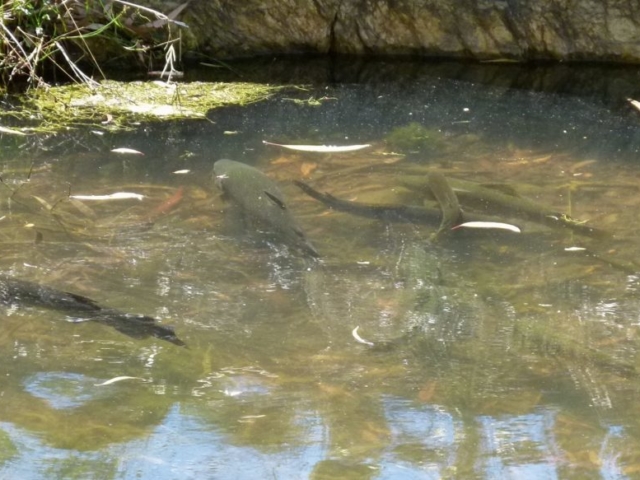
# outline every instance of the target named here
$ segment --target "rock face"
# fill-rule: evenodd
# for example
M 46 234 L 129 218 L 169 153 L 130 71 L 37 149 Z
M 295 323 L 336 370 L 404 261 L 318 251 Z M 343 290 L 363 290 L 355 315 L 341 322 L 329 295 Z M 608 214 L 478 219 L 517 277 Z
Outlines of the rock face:
M 555 60 L 640 62 L 640 4 L 634 0 L 241 0 L 192 1 L 179 18 L 190 26 L 187 35 L 198 50 L 219 59 L 252 55 L 313 53 L 324 54 L 393 54 L 476 59 Z

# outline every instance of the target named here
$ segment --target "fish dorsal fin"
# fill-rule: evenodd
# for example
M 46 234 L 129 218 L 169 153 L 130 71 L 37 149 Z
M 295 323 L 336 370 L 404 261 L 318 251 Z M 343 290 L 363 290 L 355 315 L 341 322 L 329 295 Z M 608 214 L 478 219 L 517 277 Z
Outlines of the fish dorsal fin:
M 286 210 L 287 208 L 284 202 L 276 196 L 265 190 L 264 192 L 270 200 L 283 210 Z

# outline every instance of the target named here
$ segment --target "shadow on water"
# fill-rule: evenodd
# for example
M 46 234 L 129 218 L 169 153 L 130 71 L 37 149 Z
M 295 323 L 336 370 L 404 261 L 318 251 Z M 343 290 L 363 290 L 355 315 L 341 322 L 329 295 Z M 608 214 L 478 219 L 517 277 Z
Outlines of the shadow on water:
M 332 73 L 332 80 L 376 79 L 366 84 L 333 84 L 286 91 L 264 103 L 210 112 L 208 121 L 148 125 L 133 133 L 96 135 L 88 130 L 61 137 L 4 139 L 0 232 L 2 273 L 85 296 L 119 311 L 148 315 L 174 327 L 188 350 L 154 338 L 134 339 L 94 322 L 70 323 L 63 313 L 13 305 L 3 310 L 0 430 L 0 470 L 16 478 L 631 478 L 638 472 L 638 297 L 636 213 L 640 199 L 636 162 L 638 117 L 617 97 L 582 79 L 573 91 L 534 88 L 543 77 L 549 85 L 565 85 L 540 66 L 527 81 L 521 67 L 417 66 L 390 82 L 385 69 L 355 65 Z M 459 229 L 435 244 L 429 240 L 440 222 L 402 223 L 361 217 L 327 208 L 292 184 L 297 179 L 346 201 L 423 208 L 428 200 L 423 178 L 433 171 L 527 198 L 610 233 L 603 239 L 500 212 L 500 220 L 521 226 L 523 232 Z M 283 200 L 319 253 L 320 261 L 302 258 L 275 234 L 236 215 L 213 183 L 213 161 L 229 157 L 257 167 L 281 187 Z M 369 148 L 350 153 L 311 153 L 264 145 L 263 140 L 284 144 L 371 144 Z M 69 192 L 88 196 L 130 191 L 144 196 L 142 200 L 82 201 L 69 198 Z M 631 97 L 628 70 L 610 72 L 607 82 Z M 482 203 L 463 203 L 465 213 L 491 214 Z M 118 146 L 141 150 L 145 156 L 122 156 L 110 152 Z M 559 78 L 581 78 L 587 73 L 561 68 Z M 351 335 L 356 326 L 363 344 Z

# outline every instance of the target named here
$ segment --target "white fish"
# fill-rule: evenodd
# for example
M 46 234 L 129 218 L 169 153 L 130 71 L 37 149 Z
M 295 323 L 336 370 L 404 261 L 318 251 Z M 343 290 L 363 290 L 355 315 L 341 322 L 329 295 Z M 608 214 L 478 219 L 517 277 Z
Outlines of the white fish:
M 98 384 L 94 384 L 94 386 L 104 386 L 108 385 L 125 380 L 144 380 L 144 379 L 140 377 L 126 376 L 118 376 L 120 377 L 115 377 L 108 380 L 104 382 Z
M 92 200 L 90 201 L 99 200 L 111 200 L 134 199 L 141 200 L 146 197 L 140 194 L 128 192 L 117 192 L 112 194 L 100 195 L 70 195 L 69 198 L 80 200 Z
M 263 140 L 264 145 L 269 145 L 276 146 L 293 150 L 309 152 L 328 153 L 335 153 L 356 151 L 372 146 L 369 144 L 360 145 L 338 146 L 312 145 L 286 145 L 269 142 Z
M 190 172 L 190 170 L 188 169 L 185 169 L 181 170 L 177 170 L 171 173 L 176 174 L 186 174 Z
M 374 343 L 366 340 L 359 336 L 358 332 L 359 326 L 357 326 L 352 330 L 352 335 L 357 342 L 367 345 L 372 346 L 374 346 Z
M 564 248 L 564 251 L 570 252 L 577 251 L 584 251 L 587 249 L 582 247 L 572 246 L 574 247 L 568 247 Z
M 112 153 L 125 154 L 145 155 L 141 152 L 136 150 L 124 147 L 120 147 L 122 148 L 116 148 L 111 150 Z
M 469 228 L 492 229 L 502 229 L 511 231 L 517 233 L 521 233 L 520 228 L 514 225 L 498 222 L 491 222 L 475 221 L 470 222 L 466 222 L 455 226 L 451 229 L 454 230 L 460 228 Z

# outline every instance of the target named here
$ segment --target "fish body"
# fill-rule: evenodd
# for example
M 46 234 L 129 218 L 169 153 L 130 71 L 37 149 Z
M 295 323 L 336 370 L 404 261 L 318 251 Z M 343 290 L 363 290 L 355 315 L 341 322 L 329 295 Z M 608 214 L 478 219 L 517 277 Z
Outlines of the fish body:
M 38 283 L 16 279 L 1 274 L 0 279 L 0 304 L 11 305 L 40 307 L 61 312 L 80 321 L 93 321 L 107 325 L 130 337 L 138 339 L 146 338 L 150 336 L 164 340 L 179 346 L 186 346 L 184 342 L 178 338 L 171 327 L 159 325 L 154 318 L 142 315 L 126 313 L 115 309 L 103 307 L 90 298 L 57 289 Z
M 495 217 L 500 216 L 513 217 L 545 225 L 551 228 L 560 229 L 568 229 L 578 234 L 590 237 L 603 238 L 609 237 L 609 233 L 571 218 L 567 215 L 528 199 L 516 195 L 514 191 L 510 192 L 503 186 L 485 186 L 480 184 L 462 180 L 449 178 L 447 180 L 463 207 L 475 210 Z M 411 176 L 401 179 L 401 183 L 409 188 L 417 188 L 429 196 L 430 190 L 424 187 L 428 184 L 428 178 Z
M 436 199 L 442 211 L 442 219 L 438 231 L 432 236 L 432 240 L 438 240 L 449 233 L 457 225 L 463 222 L 463 213 L 456 195 L 443 175 L 439 173 L 433 172 L 428 175 L 427 182 L 429 188 Z
M 214 163 L 214 172 L 216 184 L 222 191 L 225 197 L 238 206 L 242 212 L 281 237 L 284 242 L 312 257 L 319 258 L 319 253 L 309 241 L 286 205 L 283 194 L 275 182 L 258 169 L 236 161 L 223 159 Z
M 337 198 L 330 194 L 316 190 L 307 184 L 301 181 L 294 181 L 294 184 L 307 194 L 325 205 L 338 211 L 349 213 L 359 216 L 381 220 L 394 223 L 408 223 L 420 225 L 431 225 L 436 226 L 441 223 L 442 215 L 441 209 L 437 207 L 423 206 L 400 205 L 390 204 L 372 204 L 350 201 Z M 464 220 L 469 221 L 487 221 L 493 217 L 478 215 L 473 215 L 465 213 Z

